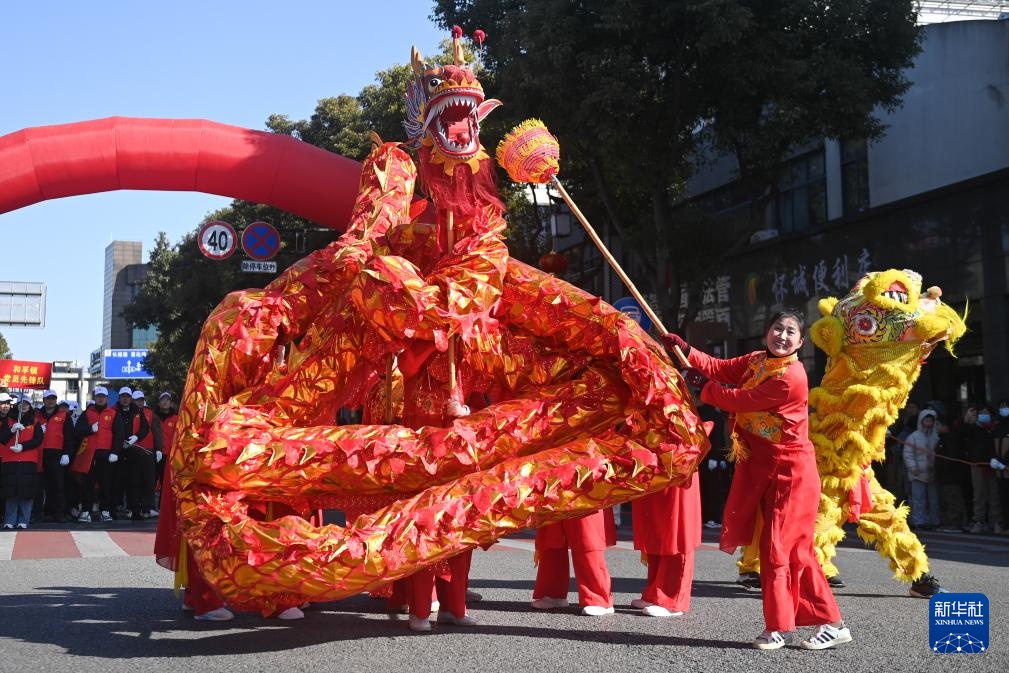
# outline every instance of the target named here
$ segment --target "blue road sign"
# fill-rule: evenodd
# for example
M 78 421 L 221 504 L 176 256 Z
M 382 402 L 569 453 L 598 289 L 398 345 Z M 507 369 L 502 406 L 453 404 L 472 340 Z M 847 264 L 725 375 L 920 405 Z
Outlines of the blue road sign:
M 144 360 L 148 353 L 148 349 L 106 349 L 104 353 L 103 366 L 103 376 L 107 379 L 154 379 L 153 375 L 144 368 Z
M 613 307 L 626 314 L 638 323 L 642 329 L 646 331 L 650 329 L 652 323 L 647 314 L 633 297 L 623 297 L 613 302 Z
M 241 237 L 243 249 L 252 259 L 261 261 L 272 259 L 280 249 L 280 238 L 279 233 L 273 225 L 265 222 L 253 222 L 244 229 Z

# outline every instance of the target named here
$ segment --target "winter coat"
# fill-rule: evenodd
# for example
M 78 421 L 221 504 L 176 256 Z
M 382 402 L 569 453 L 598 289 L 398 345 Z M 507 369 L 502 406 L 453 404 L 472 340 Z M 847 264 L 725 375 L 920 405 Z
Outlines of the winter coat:
M 917 430 L 909 435 L 905 441 L 903 452 L 904 463 L 908 470 L 909 480 L 929 483 L 933 480 L 936 449 L 939 444 L 939 436 L 937 430 L 937 421 L 932 428 L 926 430 L 923 426 L 923 420 L 930 415 L 935 421 L 937 417 L 935 410 L 925 409 L 920 412 L 918 416 Z

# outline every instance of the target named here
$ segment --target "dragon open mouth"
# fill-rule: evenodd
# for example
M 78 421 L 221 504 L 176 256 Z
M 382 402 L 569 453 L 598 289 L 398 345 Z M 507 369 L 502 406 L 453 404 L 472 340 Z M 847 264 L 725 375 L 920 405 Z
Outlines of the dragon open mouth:
M 426 117 L 425 129 L 443 154 L 456 159 L 468 159 L 476 155 L 480 149 L 478 106 L 483 100 L 482 94 L 476 89 L 455 89 L 431 99 Z
M 882 295 L 896 301 L 906 304 L 908 303 L 908 291 L 904 284 L 898 281 L 894 281 Z

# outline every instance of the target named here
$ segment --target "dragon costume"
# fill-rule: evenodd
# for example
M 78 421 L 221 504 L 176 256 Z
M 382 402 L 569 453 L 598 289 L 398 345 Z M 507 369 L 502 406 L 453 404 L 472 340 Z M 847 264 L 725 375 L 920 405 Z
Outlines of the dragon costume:
M 180 533 L 204 578 L 232 607 L 272 612 L 305 602 L 333 600 L 376 588 L 506 534 L 598 510 L 687 480 L 708 447 L 685 385 L 662 350 L 630 318 L 582 290 L 510 258 L 501 235 L 506 226 L 490 162 L 479 142 L 479 122 L 498 102 L 486 100 L 476 75 L 461 63 L 428 65 L 414 49 L 408 134 L 419 155 L 418 165 L 395 143 L 378 143 L 365 163 L 353 216 L 340 239 L 290 267 L 266 288 L 230 293 L 205 322 L 189 372 L 170 458 Z M 437 352 L 431 371 L 454 350 L 460 390 L 486 393 L 495 403 L 443 427 L 385 424 L 336 426 L 337 410 L 364 404 L 393 369 L 390 359 L 432 345 Z M 326 507 L 366 512 L 344 526 L 316 526 L 297 514 L 271 518 L 269 511 L 303 512 Z M 419 172 L 427 200 L 414 196 Z
M 866 274 L 845 297 L 822 299 L 818 304 L 822 317 L 811 326 L 810 337 L 829 357 L 821 384 L 810 392 L 809 434 L 815 448 L 821 483 L 821 495 L 814 540 L 818 559 L 827 577 L 835 577 L 839 572 L 832 562 L 846 522 L 857 522 L 859 536 L 888 560 L 897 580 L 913 582 L 929 571 L 923 544 L 907 526 L 907 506 L 895 506 L 895 496 L 880 486 L 870 464 L 884 460 L 886 432 L 904 406 L 925 361 L 940 342 L 950 351 L 966 330 L 963 318 L 941 300 L 941 289 L 932 286 L 922 295 L 922 276 L 910 270 L 890 270 Z M 739 564 L 740 572 L 757 572 L 758 566 L 751 544 Z

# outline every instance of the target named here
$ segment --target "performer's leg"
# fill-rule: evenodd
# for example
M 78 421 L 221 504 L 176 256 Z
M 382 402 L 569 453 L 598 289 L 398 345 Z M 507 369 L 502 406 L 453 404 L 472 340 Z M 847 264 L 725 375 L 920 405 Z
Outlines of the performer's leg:
M 694 552 L 691 550 L 683 554 L 667 555 L 648 555 L 648 584 L 642 594 L 642 600 L 660 606 L 672 612 L 688 612 L 690 605 L 690 598 L 694 568 Z
M 583 607 L 589 606 L 612 607 L 611 580 L 605 560 L 605 551 L 572 551 L 572 561 L 579 594 L 579 604 Z
M 533 595 L 533 599 L 546 598 L 566 598 L 568 594 L 569 576 L 568 549 L 545 549 L 539 551 L 539 561 Z
M 866 543 L 874 545 L 881 556 L 889 560 L 890 568 L 895 572 L 895 576 L 902 581 L 910 583 L 928 572 L 928 560 L 921 542 L 907 525 L 907 506 L 895 507 L 893 495 L 881 487 L 873 477 L 870 482 L 872 494 L 872 510 L 863 512 L 858 522 L 858 534 Z
M 763 527 L 763 517 L 759 510 L 755 520 L 754 533 L 750 544 L 743 547 L 741 556 L 737 563 L 738 571 L 740 575 L 751 573 L 760 574 L 760 540 Z
M 197 617 L 224 607 L 224 602 L 211 588 L 209 584 L 205 581 L 197 566 L 190 548 L 186 557 L 188 579 L 183 601 L 187 606 L 192 607 Z
M 466 601 L 466 591 L 468 587 L 468 577 L 473 551 L 469 550 L 449 559 L 448 563 L 451 570 L 451 580 L 446 580 L 438 577 L 436 581 L 437 592 L 441 613 L 446 611 L 456 618 L 465 616 L 467 612 Z
M 408 578 L 407 594 L 411 618 L 429 619 L 431 612 L 432 596 L 435 580 L 435 571 L 429 568 L 424 568 Z

